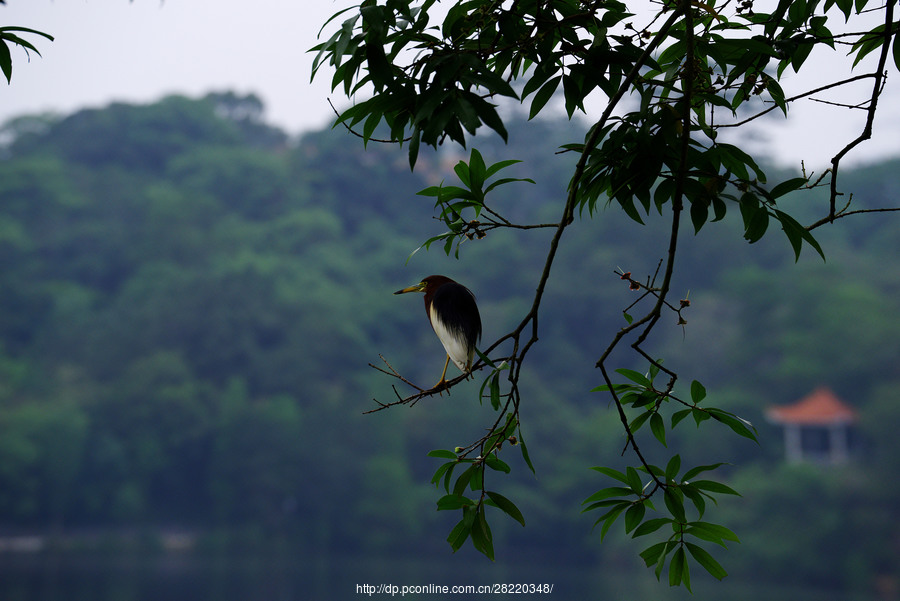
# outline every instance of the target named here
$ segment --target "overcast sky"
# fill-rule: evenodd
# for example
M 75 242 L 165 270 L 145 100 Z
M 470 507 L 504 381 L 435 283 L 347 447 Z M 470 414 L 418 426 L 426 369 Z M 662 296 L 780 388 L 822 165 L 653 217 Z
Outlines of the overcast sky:
M 20 50 L 14 50 L 12 86 L 0 81 L 0 122 L 14 116 L 48 111 L 66 113 L 85 107 L 100 107 L 113 101 L 150 102 L 172 93 L 200 96 L 210 91 L 232 90 L 241 93 L 254 92 L 264 100 L 269 121 L 293 134 L 330 125 L 332 114 L 328 104 L 330 72 L 310 84 L 312 54 L 306 51 L 316 43 L 316 35 L 323 22 L 338 10 L 355 2 L 349 0 L 80 0 L 9 0 L 0 9 L 0 24 L 31 27 L 54 35 L 54 42 L 29 37 L 43 54 L 29 58 Z M 862 128 L 863 113 L 806 101 L 793 107 L 790 121 L 772 120 L 757 130 L 771 156 L 785 164 L 798 165 L 803 158 L 809 167 L 818 169 Z M 870 161 L 900 154 L 900 78 L 893 67 L 876 125 L 876 137 L 855 152 L 856 159 Z M 833 53 L 818 57 L 818 67 L 802 80 L 795 76 L 782 82 L 788 96 L 816 86 L 815 75 L 830 76 L 842 55 Z M 868 80 L 857 90 L 862 94 L 872 87 Z M 342 98 L 333 98 L 340 107 Z

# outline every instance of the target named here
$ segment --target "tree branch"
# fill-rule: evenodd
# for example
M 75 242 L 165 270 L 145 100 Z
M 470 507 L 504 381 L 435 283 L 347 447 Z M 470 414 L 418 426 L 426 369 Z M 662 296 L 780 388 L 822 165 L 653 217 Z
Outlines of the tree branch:
M 832 169 L 829 204 L 829 222 L 833 223 L 837 216 L 835 210 L 838 193 L 837 186 L 840 162 L 851 150 L 864 141 L 871 138 L 873 125 L 879 97 L 883 88 L 883 82 L 885 78 L 885 67 L 891 44 L 894 0 L 888 0 L 885 5 L 885 12 L 884 29 L 881 52 L 877 68 L 874 74 L 875 80 L 873 86 L 870 103 L 868 107 L 866 123 L 861 134 L 842 149 L 831 159 Z
M 627 436 L 628 443 L 631 447 L 658 487 L 666 486 L 651 470 L 637 443 L 621 400 L 615 388 L 605 363 L 612 352 L 628 334 L 642 328 L 631 348 L 655 365 L 662 367 L 641 349 L 641 345 L 659 320 L 670 288 L 677 248 L 678 233 L 680 228 L 680 216 L 683 210 L 683 200 L 685 184 L 688 176 L 688 154 L 690 147 L 692 119 L 692 95 L 694 80 L 694 57 L 693 22 L 690 5 L 686 5 L 673 13 L 676 18 L 683 14 L 685 22 L 685 59 L 682 77 L 683 95 L 682 100 L 680 161 L 676 176 L 676 186 L 673 195 L 672 218 L 666 264 L 662 284 L 655 292 L 657 300 L 651 310 L 641 319 L 620 330 L 598 360 L 596 365 L 600 370 L 607 387 L 614 400 L 619 417 Z M 670 392 L 677 378 L 676 373 L 666 370 L 670 377 L 666 392 Z
M 784 99 L 787 104 L 809 96 L 858 81 L 871 78 L 876 77 L 876 73 L 866 73 L 822 86 L 818 88 Z M 774 104 L 772 106 L 741 121 L 735 123 L 721 124 L 716 124 L 715 129 L 737 127 L 742 126 L 765 115 L 779 107 Z

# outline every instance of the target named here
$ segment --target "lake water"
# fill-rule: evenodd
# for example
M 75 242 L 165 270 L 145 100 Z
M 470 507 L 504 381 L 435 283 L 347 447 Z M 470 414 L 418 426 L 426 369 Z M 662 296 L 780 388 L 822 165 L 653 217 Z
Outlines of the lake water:
M 767 586 L 764 578 L 752 583 L 727 580 L 720 583 L 694 575 L 694 596 L 657 580 L 647 571 L 600 570 L 538 562 L 506 565 L 448 555 L 445 561 L 434 558 L 329 559 L 324 557 L 304 559 L 250 557 L 200 558 L 184 554 L 169 554 L 149 558 L 136 556 L 95 556 L 0 553 L 0 601 L 280 601 L 389 599 L 456 600 L 495 598 L 524 599 L 608 599 L 618 601 L 718 600 L 739 601 L 850 601 L 873 601 L 875 596 L 855 596 L 805 588 L 789 589 Z M 518 594 L 441 594 L 441 587 L 498 585 L 526 585 Z M 418 587 L 418 591 L 402 596 L 402 587 Z

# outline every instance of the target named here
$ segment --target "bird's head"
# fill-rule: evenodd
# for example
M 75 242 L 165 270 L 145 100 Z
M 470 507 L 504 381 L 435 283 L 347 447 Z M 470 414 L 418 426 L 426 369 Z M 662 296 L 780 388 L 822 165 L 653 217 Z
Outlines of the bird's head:
M 420 282 L 416 284 L 394 292 L 395 295 L 403 294 L 413 292 L 421 292 L 425 293 L 432 292 L 445 283 L 454 281 L 444 276 L 438 275 L 432 275 L 425 278 Z

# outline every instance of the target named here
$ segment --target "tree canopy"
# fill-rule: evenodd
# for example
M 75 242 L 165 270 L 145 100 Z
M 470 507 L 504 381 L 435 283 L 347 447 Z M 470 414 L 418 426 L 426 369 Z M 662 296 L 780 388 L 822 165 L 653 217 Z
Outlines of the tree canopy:
M 594 468 L 612 483 L 587 497 L 584 510 L 597 512 L 601 539 L 621 517 L 626 534 L 659 539 L 640 553 L 659 578 L 668 566 L 668 583 L 690 587 L 690 560 L 721 580 L 726 570 L 699 542 L 725 545 L 738 539 L 731 530 L 707 519 L 710 502 L 738 492 L 709 474 L 724 464 L 708 457 L 690 466 L 670 441 L 689 424 L 720 423 L 741 437 L 757 441 L 757 429 L 735 413 L 715 406 L 701 381 L 673 369 L 661 356 L 655 340 L 662 323 L 686 326 L 691 303 L 687 290 L 673 288 L 687 228 L 699 235 L 709 224 L 740 215 L 740 237 L 756 244 L 778 226 L 798 260 L 805 247 L 824 257 L 826 251 L 812 232 L 847 216 L 898 208 L 864 204 L 842 187 L 841 161 L 871 135 L 887 70 L 900 66 L 900 22 L 894 15 L 896 2 L 781 0 L 763 7 L 753 2 L 664 1 L 652 3 L 570 0 L 467 0 L 441 10 L 435 0 L 369 0 L 337 14 L 325 25 L 322 43 L 315 47 L 314 76 L 330 69 L 333 88 L 355 100 L 336 120 L 370 145 L 378 139 L 405 145 L 410 167 L 416 168 L 422 146 L 473 145 L 483 125 L 505 140 L 510 136 L 503 106 L 521 101 L 534 120 L 558 97 L 570 119 L 579 111 L 588 117 L 582 132 L 559 146 L 574 157 L 567 186 L 548 198 L 559 216 L 550 222 L 517 222 L 507 216 L 496 191 L 525 182 L 501 176 L 514 160 L 486 161 L 476 147 L 454 167 L 459 184 L 430 186 L 419 193 L 431 199 L 447 231 L 424 240 L 425 248 L 436 242 L 460 258 L 461 243 L 502 230 L 546 229 L 552 232 L 543 264 L 532 276 L 534 294 L 517 325 L 484 346 L 477 367 L 486 371 L 476 397 L 496 409 L 483 434 L 470 443 L 429 453 L 442 461 L 432 480 L 441 492 L 437 508 L 462 514 L 447 539 L 455 551 L 468 540 L 487 557 L 494 557 L 493 535 L 486 516 L 491 505 L 524 525 L 525 518 L 514 502 L 498 491 L 497 475 L 510 472 L 506 448 L 517 445 L 527 466 L 534 470 L 523 412 L 533 396 L 524 382 L 526 359 L 538 342 L 547 286 L 556 271 L 563 233 L 583 227 L 607 205 L 617 205 L 637 228 L 659 216 L 668 226 L 653 239 L 660 256 L 656 269 L 608 266 L 639 298 L 620 309 L 621 327 L 593 330 L 608 343 L 574 359 L 597 365 L 600 381 L 586 379 L 580 388 L 614 404 L 633 466 Z M 830 169 L 815 177 L 804 172 L 771 179 L 763 163 L 725 135 L 772 111 L 787 113 L 797 100 L 867 79 L 871 92 L 845 108 L 863 108 L 867 116 L 863 129 L 832 158 Z M 782 75 L 809 69 L 808 58 L 817 47 L 845 51 L 849 66 L 866 65 L 866 73 L 828 81 L 814 90 L 784 90 Z M 791 209 L 784 200 L 793 192 L 829 191 L 813 216 Z M 416 402 L 439 391 L 429 390 L 378 403 L 377 410 Z M 599 290 L 609 282 L 584 273 L 578 287 Z M 668 456 L 658 462 L 653 444 L 663 448 Z M 637 436 L 644 426 L 653 435 L 645 442 Z M 597 249 L 587 248 L 578 261 L 589 259 Z M 407 379 L 388 365 L 387 375 Z

